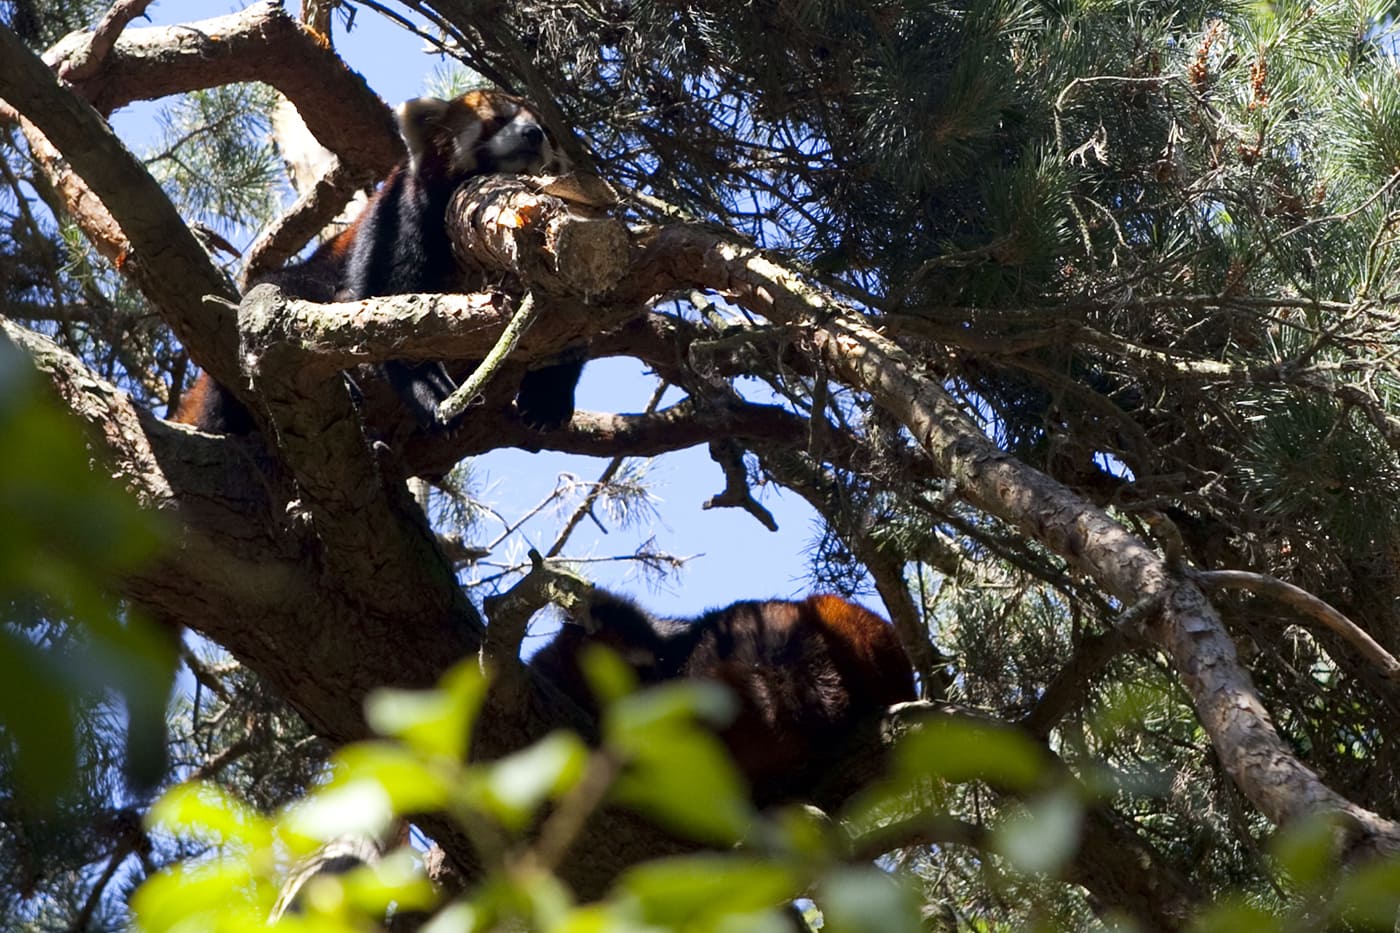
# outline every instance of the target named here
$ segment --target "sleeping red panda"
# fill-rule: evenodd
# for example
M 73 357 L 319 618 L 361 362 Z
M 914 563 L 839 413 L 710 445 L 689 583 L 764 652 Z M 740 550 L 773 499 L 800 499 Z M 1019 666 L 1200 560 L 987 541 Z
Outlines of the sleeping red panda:
M 629 600 L 597 589 L 586 617 L 572 619 L 530 662 L 531 669 L 546 678 L 588 712 L 598 711 L 579 664 L 580 652 L 592 641 L 614 649 L 644 685 L 685 677 L 717 680 L 731 688 L 739 703 L 735 719 L 718 732 L 760 804 L 802 797 L 855 728 L 878 718 L 891 704 L 916 699 L 913 670 L 891 625 L 870 611 L 837 595 L 820 595 L 801 600 L 744 601 L 708 611 L 693 621 L 653 618 Z
M 271 282 L 290 295 L 322 303 L 418 292 L 442 293 L 460 289 L 460 275 L 445 226 L 446 209 L 457 186 L 471 177 L 489 173 L 556 174 L 567 171 L 568 163 L 536 116 L 522 100 L 493 90 L 476 90 L 455 99 L 419 98 L 400 105 L 395 114 L 410 157 L 393 170 L 352 225 L 319 247 L 306 261 L 259 275 L 254 283 Z M 554 364 L 527 372 L 517 393 L 517 408 L 524 422 L 541 430 L 560 426 L 573 415 L 574 390 L 584 364 L 578 353 Z M 247 433 L 255 427 L 248 412 L 225 390 L 203 373 L 182 400 L 173 420 L 217 433 Z M 441 363 L 390 362 L 384 365 L 384 374 L 424 427 L 435 428 L 435 408 L 456 386 Z

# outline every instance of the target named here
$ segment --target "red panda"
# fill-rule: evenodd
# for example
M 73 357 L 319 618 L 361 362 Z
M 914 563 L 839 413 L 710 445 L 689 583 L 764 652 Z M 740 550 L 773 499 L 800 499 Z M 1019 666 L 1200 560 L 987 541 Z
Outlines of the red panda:
M 630 600 L 598 590 L 584 619 L 573 619 L 529 662 L 532 670 L 546 678 L 587 711 L 597 710 L 579 664 L 580 651 L 592 641 L 614 649 L 644 685 L 684 677 L 716 680 L 730 687 L 738 700 L 738 714 L 719 733 L 760 804 L 802 797 L 857 726 L 874 720 L 892 704 L 916 699 L 913 670 L 891 625 L 867 609 L 836 595 L 820 595 L 801 600 L 742 601 L 708 611 L 693 621 L 652 618 Z
M 569 164 L 525 102 L 499 91 L 477 90 L 450 101 L 423 97 L 403 103 L 395 112 L 409 155 L 387 178 L 352 225 L 319 247 L 306 261 L 261 274 L 254 281 L 274 283 L 289 295 L 319 302 L 360 299 L 417 292 L 449 292 L 460 289 L 460 276 L 444 222 L 451 195 L 468 178 L 487 173 L 562 173 Z M 574 391 L 584 363 L 579 353 L 526 374 L 517 392 L 517 407 L 523 421 L 534 428 L 548 429 L 560 426 L 572 416 Z M 173 420 L 220 433 L 247 433 L 254 428 L 251 417 L 231 394 L 202 374 L 182 400 Z M 389 362 L 383 373 L 424 427 L 435 428 L 435 408 L 456 386 L 441 363 Z

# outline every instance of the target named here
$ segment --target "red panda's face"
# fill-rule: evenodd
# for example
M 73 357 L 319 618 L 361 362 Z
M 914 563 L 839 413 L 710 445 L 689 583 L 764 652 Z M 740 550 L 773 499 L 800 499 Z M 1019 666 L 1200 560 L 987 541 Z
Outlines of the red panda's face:
M 397 112 L 400 129 L 409 150 L 412 169 L 417 174 L 427 162 L 441 160 L 450 176 L 464 179 L 473 175 L 497 172 L 525 174 L 562 174 L 570 168 L 568 161 L 534 112 L 522 101 L 498 91 L 478 90 L 449 101 L 432 98 L 421 98 L 403 103 Z

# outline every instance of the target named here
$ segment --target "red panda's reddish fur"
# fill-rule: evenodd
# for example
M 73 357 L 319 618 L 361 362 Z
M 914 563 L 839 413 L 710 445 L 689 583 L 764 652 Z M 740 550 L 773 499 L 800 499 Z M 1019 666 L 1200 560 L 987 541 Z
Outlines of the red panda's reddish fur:
M 719 733 L 760 803 L 804 797 L 856 728 L 876 720 L 891 704 L 916 699 L 913 670 L 892 627 L 878 615 L 837 595 L 819 595 L 802 600 L 743 601 L 710 611 L 693 620 L 656 619 L 621 597 L 598 591 L 586 619 L 572 621 L 531 660 L 531 666 L 586 710 L 597 712 L 578 662 L 581 652 L 592 641 L 615 650 L 645 685 L 686 676 L 718 681 L 730 687 L 738 701 L 737 714 Z

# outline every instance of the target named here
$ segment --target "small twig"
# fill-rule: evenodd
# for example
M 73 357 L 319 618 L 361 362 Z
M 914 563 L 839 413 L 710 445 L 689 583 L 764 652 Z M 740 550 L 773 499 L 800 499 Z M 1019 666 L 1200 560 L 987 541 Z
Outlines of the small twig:
M 562 493 L 559 483 L 564 481 L 565 475 L 561 476 L 554 489 L 546 496 L 513 522 L 505 523 L 502 531 L 484 547 L 488 553 L 493 552 L 499 545 L 547 507 L 561 497 Z M 493 516 L 501 519 L 493 510 Z
M 481 664 L 496 673 L 518 667 L 519 650 L 530 620 L 537 611 L 550 603 L 558 604 L 567 612 L 575 611 L 586 604 L 591 597 L 592 584 L 571 572 L 549 566 L 535 549 L 529 551 L 532 568 L 517 584 L 505 592 L 485 599 L 482 604 L 488 623 L 481 651 Z
M 188 776 L 187 780 L 195 781 L 211 779 L 220 773 L 225 767 L 254 750 L 254 743 L 251 737 L 245 736 L 226 748 L 196 769 Z
M 1389 680 L 1400 682 L 1400 663 L 1368 634 L 1339 611 L 1321 599 L 1297 586 L 1268 575 L 1236 570 L 1199 571 L 1193 576 L 1203 587 L 1241 589 L 1271 597 L 1313 618 L 1341 637 Z
M 824 364 L 819 363 L 819 370 L 814 379 L 812 385 L 807 452 L 815 460 L 820 462 L 830 432 L 826 416 L 830 393 L 830 387 Z
M 139 824 L 135 831 L 119 841 L 102 873 L 94 885 L 78 914 L 74 919 L 71 929 L 83 933 L 88 930 L 93 917 L 109 885 L 121 864 L 145 842 L 145 836 L 140 832 Z
M 770 512 L 753 499 L 747 483 L 747 472 L 743 460 L 744 449 L 732 440 L 713 441 L 709 446 L 710 456 L 723 470 L 726 482 L 725 490 L 703 502 L 702 508 L 737 507 L 747 511 L 769 530 L 776 532 L 779 527 Z
M 225 702 L 231 702 L 231 696 L 225 685 L 211 668 L 190 649 L 182 643 L 180 653 L 183 660 L 198 684 L 208 689 Z
M 612 459 L 579 506 L 570 517 L 545 556 L 550 559 L 561 553 L 571 535 L 584 518 L 593 514 L 593 509 L 598 499 L 616 475 L 628 458 L 624 455 L 618 455 Z M 658 385 L 645 409 L 643 414 L 651 414 L 655 412 L 663 395 L 670 384 L 663 379 Z
M 520 339 L 537 317 L 538 309 L 532 293 L 528 292 L 491 350 L 465 382 L 437 407 L 437 421 L 446 425 L 467 409 L 507 358 L 515 349 Z

